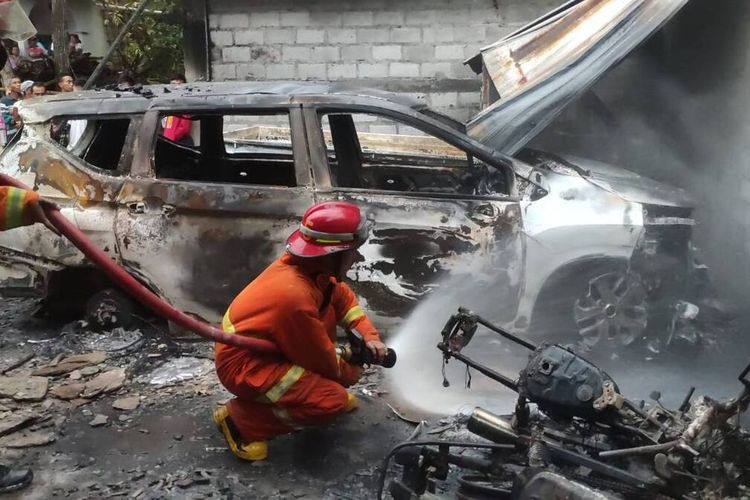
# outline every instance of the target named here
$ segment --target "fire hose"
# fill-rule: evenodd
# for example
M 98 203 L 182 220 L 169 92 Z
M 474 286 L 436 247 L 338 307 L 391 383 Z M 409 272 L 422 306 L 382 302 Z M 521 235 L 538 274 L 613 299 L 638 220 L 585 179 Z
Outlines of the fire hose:
M 253 337 L 228 333 L 190 316 L 177 309 L 142 284 L 93 243 L 52 204 L 43 204 L 42 207 L 48 220 L 59 232 L 70 240 L 83 254 L 103 271 L 114 283 L 140 303 L 158 315 L 184 328 L 212 341 L 247 349 L 257 354 L 270 355 L 281 355 L 279 348 L 271 341 Z M 356 330 L 347 332 L 350 345 L 339 349 L 344 360 L 359 365 L 376 364 L 389 368 L 396 364 L 396 352 L 389 348 L 384 358 L 379 360 L 372 355 L 362 336 Z M 0 173 L 0 185 L 10 186 L 30 190 L 21 181 Z
M 96 265 L 115 283 L 136 300 L 157 314 L 174 323 L 207 339 L 224 344 L 245 348 L 259 354 L 272 355 L 278 355 L 282 353 L 272 341 L 242 335 L 230 334 L 186 314 L 170 305 L 166 301 L 144 286 L 91 241 L 54 206 L 44 203 L 43 208 L 48 219 L 55 228 L 68 239 L 90 260 Z M 4 185 L 29 190 L 23 183 L 12 177 L 0 173 L 0 185 Z

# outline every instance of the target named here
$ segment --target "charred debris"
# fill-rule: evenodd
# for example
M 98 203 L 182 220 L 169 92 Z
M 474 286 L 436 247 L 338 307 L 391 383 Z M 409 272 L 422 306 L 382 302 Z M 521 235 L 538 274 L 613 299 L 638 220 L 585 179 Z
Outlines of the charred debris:
M 652 404 L 631 400 L 621 393 L 616 382 L 602 369 L 565 347 L 547 343 L 537 346 L 509 333 L 465 308 L 460 308 L 445 325 L 438 348 L 443 352 L 444 363 L 455 359 L 519 394 L 513 414 L 501 416 L 478 407 L 460 425 L 459 439 L 419 439 L 416 432 L 412 439 L 395 447 L 384 461 L 379 494 L 382 498 L 391 459 L 398 465 L 396 475 L 388 483 L 388 492 L 397 500 L 418 498 L 509 499 L 551 498 L 586 499 L 654 498 L 747 498 L 750 475 L 750 438 L 739 422 L 750 401 L 750 364 L 738 375 L 740 389 L 736 397 L 721 401 L 705 396 L 696 396 L 692 387 L 677 408 L 663 406 L 659 392 L 651 393 Z M 531 352 L 526 366 L 515 380 L 473 360 L 462 352 L 481 325 Z

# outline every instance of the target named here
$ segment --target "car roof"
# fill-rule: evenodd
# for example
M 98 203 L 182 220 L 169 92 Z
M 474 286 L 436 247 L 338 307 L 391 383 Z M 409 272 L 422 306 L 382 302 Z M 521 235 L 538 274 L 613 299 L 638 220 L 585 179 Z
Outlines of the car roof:
M 19 107 L 24 121 L 31 123 L 45 121 L 55 116 L 115 113 L 137 113 L 155 108 L 203 103 L 219 107 L 235 105 L 253 96 L 306 97 L 319 97 L 323 103 L 327 97 L 350 97 L 353 103 L 363 103 L 375 99 L 419 110 L 426 108 L 424 95 L 404 94 L 375 89 L 339 82 L 293 82 L 277 81 L 272 82 L 200 82 L 175 85 L 162 84 L 158 85 L 138 86 L 131 90 L 102 89 L 55 94 L 22 102 Z M 212 96 L 218 98 L 213 102 Z

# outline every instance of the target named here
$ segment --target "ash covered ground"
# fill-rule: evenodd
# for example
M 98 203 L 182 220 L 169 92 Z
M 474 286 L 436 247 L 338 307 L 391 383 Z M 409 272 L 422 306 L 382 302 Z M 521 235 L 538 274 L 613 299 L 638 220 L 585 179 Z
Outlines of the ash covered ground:
M 308 430 L 270 442 L 269 460 L 252 464 L 234 459 L 210 418 L 215 405 L 232 397 L 220 385 L 212 369 L 212 344 L 176 341 L 157 327 L 143 323 L 136 329 L 100 334 L 86 331 L 79 323 L 33 317 L 37 304 L 31 300 L 4 300 L 0 317 L 3 334 L 0 349 L 0 463 L 33 468 L 35 476 L 32 486 L 7 498 L 348 498 L 374 498 L 378 467 L 390 448 L 410 435 L 414 427 L 398 418 L 379 394 L 379 372 L 371 371 L 355 389 L 361 401 L 359 409 L 326 427 Z M 71 358 L 80 353 L 103 353 Z
M 419 333 L 411 332 L 407 320 L 402 336 L 392 339 L 399 352 L 399 363 L 384 381 L 381 371 L 372 370 L 355 389 L 362 402 L 359 409 L 324 428 L 313 429 L 271 441 L 269 460 L 251 465 L 233 458 L 210 418 L 215 405 L 231 397 L 217 381 L 212 367 L 212 344 L 179 340 L 144 319 L 132 329 L 96 332 L 76 321 L 68 322 L 38 314 L 35 300 L 3 300 L 0 322 L 3 332 L 0 356 L 0 463 L 32 467 L 36 476 L 32 485 L 14 498 L 245 498 L 375 498 L 380 464 L 392 446 L 414 435 L 414 422 L 425 417 L 429 422 L 421 427 L 421 438 L 468 437 L 460 418 L 443 418 L 454 413 L 469 413 L 476 405 L 501 413 L 509 413 L 516 395 L 473 371 L 471 388 L 465 388 L 465 369 L 453 363 L 446 372 L 452 387 L 443 388 L 439 351 L 435 348 L 446 310 L 431 314 L 431 322 L 420 321 Z M 712 333 L 700 350 L 652 355 L 594 355 L 592 360 L 612 375 L 629 398 L 647 398 L 652 390 L 659 390 L 666 405 L 678 404 L 690 386 L 697 386 L 697 393 L 723 398 L 736 394 L 740 387 L 735 378 L 749 357 L 741 322 L 727 319 L 709 325 Z M 472 345 L 479 359 L 512 377 L 524 365 L 529 353 L 480 334 Z

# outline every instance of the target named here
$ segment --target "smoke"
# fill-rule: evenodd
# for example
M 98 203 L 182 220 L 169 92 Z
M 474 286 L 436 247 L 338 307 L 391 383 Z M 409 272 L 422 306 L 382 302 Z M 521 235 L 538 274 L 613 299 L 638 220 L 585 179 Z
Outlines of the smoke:
M 470 387 L 467 387 L 467 367 L 453 359 L 445 368 L 445 376 L 450 383 L 449 387 L 443 387 L 442 354 L 437 348 L 443 326 L 459 306 L 464 306 L 487 319 L 502 326 L 498 318 L 508 317 L 509 306 L 499 302 L 498 297 L 508 296 L 501 289 L 508 285 L 490 280 L 476 281 L 481 272 L 470 275 L 455 275 L 441 283 L 429 297 L 419 304 L 387 343 L 398 352 L 398 362 L 391 370 L 385 370 L 389 399 L 403 413 L 413 418 L 469 413 L 477 406 L 502 414 L 512 412 L 517 394 L 474 370 L 470 370 Z M 734 396 L 741 389 L 736 377 L 748 361 L 745 350 L 731 348 L 738 338 L 727 329 L 726 338 L 721 339 L 723 347 L 706 345 L 692 352 L 666 352 L 657 356 L 631 355 L 631 351 L 615 348 L 599 355 L 586 354 L 588 358 L 613 377 L 626 397 L 633 399 L 647 399 L 652 391 L 661 391 L 663 404 L 677 406 L 691 386 L 697 387 L 697 394 L 708 394 L 719 399 Z M 529 351 L 480 326 L 472 341 L 462 352 L 466 355 L 514 380 L 528 360 Z M 530 331 L 526 338 L 538 344 L 550 340 Z M 696 366 L 704 367 L 700 374 L 696 373 Z
M 746 216 L 750 197 L 750 128 L 746 125 L 750 111 L 750 88 L 746 84 L 750 71 L 750 46 L 744 22 L 750 12 L 750 4 L 741 0 L 725 0 L 719 9 L 711 0 L 695 0 L 688 3 L 665 28 L 593 87 L 592 92 L 568 108 L 532 145 L 544 150 L 564 152 L 605 161 L 628 168 L 645 176 L 687 189 L 696 200 L 694 238 L 702 257 L 709 266 L 718 291 L 725 299 L 750 300 L 750 219 Z
M 466 413 L 478 405 L 496 411 L 509 408 L 515 400 L 515 394 L 480 373 L 471 370 L 471 388 L 466 387 L 467 373 L 465 365 L 453 360 L 446 366 L 445 374 L 450 383 L 450 387 L 443 387 L 442 354 L 436 347 L 441 338 L 440 334 L 446 322 L 459 306 L 465 306 L 491 321 L 512 314 L 507 304 L 500 303 L 501 297 L 508 296 L 502 289 L 508 285 L 490 279 L 483 281 L 477 278 L 482 276 L 493 277 L 483 269 L 481 257 L 462 256 L 467 266 L 475 271 L 470 274 L 455 274 L 440 284 L 427 299 L 422 301 L 396 332 L 389 344 L 397 351 L 399 359 L 395 367 L 387 372 L 387 383 L 397 403 L 406 412 L 420 415 Z M 498 335 L 480 327 L 471 343 L 464 352 L 471 357 L 513 378 L 524 364 L 528 356 L 527 350 L 501 339 Z
M 716 294 L 731 306 L 750 299 L 750 164 L 750 88 L 746 84 L 750 71 L 750 45 L 744 24 L 750 5 L 742 0 L 726 0 L 720 9 L 710 0 L 694 0 L 658 35 L 599 82 L 587 98 L 575 103 L 530 146 L 540 149 L 598 159 L 686 189 L 696 200 L 693 240 L 707 265 Z M 490 319 L 507 309 L 495 297 L 503 296 L 490 284 L 476 284 L 475 278 L 457 277 L 445 282 L 406 320 L 393 340 L 400 360 L 388 377 L 398 403 L 417 412 L 449 414 L 482 406 L 497 412 L 511 411 L 515 394 L 474 371 L 470 390 L 465 387 L 466 369 L 453 360 L 445 372 L 452 385 L 442 388 L 441 354 L 436 348 L 443 325 L 461 304 Z M 736 377 L 749 360 L 750 342 L 746 341 L 747 317 L 742 324 L 710 324 L 717 343 L 689 352 L 672 352 L 632 357 L 617 349 L 592 361 L 612 375 L 626 397 L 647 399 L 651 391 L 661 391 L 665 404 L 677 405 L 692 385 L 698 392 L 725 399 L 740 390 Z M 528 352 L 481 328 L 464 353 L 513 378 L 526 362 Z
M 746 83 L 750 74 L 750 35 L 745 26 L 750 4 L 744 0 L 725 0 L 719 9 L 712 0 L 693 0 L 659 33 L 595 85 L 592 93 L 572 105 L 530 146 L 540 149 L 602 160 L 687 190 L 695 199 L 693 240 L 708 268 L 715 292 L 730 306 L 750 300 L 750 150 L 750 87 Z M 500 385 L 473 371 L 471 389 L 465 388 L 466 371 L 462 364 L 452 361 L 445 372 L 452 386 L 442 388 L 441 354 L 436 348 L 443 325 L 461 304 L 490 319 L 508 310 L 497 298 L 503 296 L 492 284 L 477 284 L 475 276 L 447 280 L 409 316 L 393 340 L 400 360 L 388 377 L 397 403 L 418 412 L 449 414 L 481 406 L 499 412 L 510 411 L 516 395 Z M 743 318 L 741 323 L 709 324 L 717 342 L 689 352 L 664 352 L 657 356 L 641 355 L 634 357 L 619 349 L 591 359 L 614 378 L 627 398 L 648 398 L 650 391 L 661 391 L 664 404 L 677 405 L 690 387 L 717 398 L 729 398 L 741 389 L 736 377 L 750 359 L 746 332 L 750 320 Z M 513 378 L 526 362 L 528 352 L 481 328 L 464 353 Z

